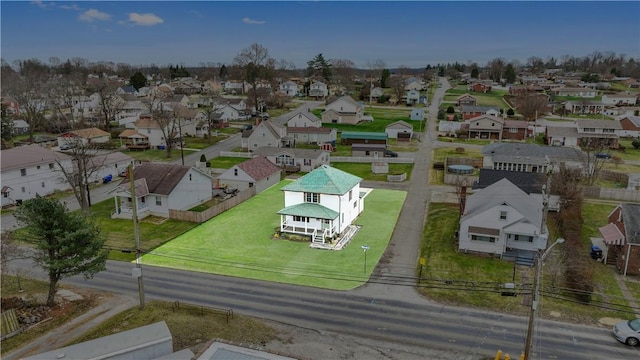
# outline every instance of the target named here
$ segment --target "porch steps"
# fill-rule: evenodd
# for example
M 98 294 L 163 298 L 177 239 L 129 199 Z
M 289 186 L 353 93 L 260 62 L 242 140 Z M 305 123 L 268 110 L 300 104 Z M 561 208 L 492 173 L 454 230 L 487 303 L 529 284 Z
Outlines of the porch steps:
M 317 242 L 314 238 L 310 245 L 311 248 L 314 248 L 330 250 L 341 250 L 348 245 L 351 240 L 356 234 L 360 228 L 360 226 L 355 225 L 351 225 L 341 234 L 336 243 L 321 243 L 323 241 Z
M 526 257 L 517 256 L 515 259 L 515 263 L 518 265 L 521 265 L 530 267 L 534 266 L 535 262 L 535 259 Z

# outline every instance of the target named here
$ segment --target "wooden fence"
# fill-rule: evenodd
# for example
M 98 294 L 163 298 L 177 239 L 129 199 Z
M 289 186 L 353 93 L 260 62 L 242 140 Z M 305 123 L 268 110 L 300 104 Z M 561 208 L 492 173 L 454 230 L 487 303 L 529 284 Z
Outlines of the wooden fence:
M 445 169 L 449 167 L 447 166 L 454 165 L 466 165 L 471 166 L 477 169 L 482 168 L 483 166 L 483 159 L 474 158 L 456 157 L 447 157 L 445 160 Z
M 202 223 L 216 216 L 221 213 L 230 209 L 256 195 L 256 191 L 255 186 L 247 190 L 237 193 L 237 195 L 233 196 L 214 206 L 206 210 L 201 212 L 177 210 L 169 210 L 169 218 L 177 220 L 198 223 Z

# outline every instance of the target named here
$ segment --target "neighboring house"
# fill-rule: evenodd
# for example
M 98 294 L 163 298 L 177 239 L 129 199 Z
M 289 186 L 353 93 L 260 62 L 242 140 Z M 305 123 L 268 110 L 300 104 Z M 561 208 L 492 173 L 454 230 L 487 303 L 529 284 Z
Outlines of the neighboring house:
M 419 121 L 424 121 L 424 109 L 422 108 L 413 108 L 411 111 L 410 116 L 410 120 Z
M 279 89 L 280 93 L 286 96 L 293 97 L 298 95 L 298 86 L 295 82 L 291 81 L 285 81 L 279 85 Z
M 89 96 L 85 96 L 73 97 L 72 100 L 73 103 L 71 108 L 74 119 L 91 119 L 99 114 L 101 99 L 100 95 L 96 93 Z
M 640 137 L 640 116 L 630 115 L 626 115 L 621 117 L 616 121 L 620 124 L 620 129 L 616 131 L 619 137 L 636 137 L 636 138 Z
M 141 134 L 135 129 L 127 129 L 118 135 L 122 147 L 125 147 L 130 150 L 145 150 L 150 148 L 151 146 L 147 135 Z
M 305 112 L 299 111 L 293 115 L 285 122 L 288 127 L 322 127 L 322 120 L 309 111 Z
M 491 254 L 501 256 L 535 258 L 535 254 L 547 247 L 548 232 L 543 221 L 543 204 L 541 198 L 529 195 L 505 178 L 477 191 L 463 200 L 463 208 L 459 230 L 459 251 Z
M 63 191 L 71 189 L 61 170 L 61 165 L 69 172 L 73 172 L 73 164 L 70 156 L 50 150 L 38 145 L 26 145 L 0 151 L 1 161 L 0 167 L 3 191 L 2 196 L 2 206 L 34 198 L 38 195 L 44 196 L 52 194 L 57 191 Z
M 326 84 L 317 80 L 310 85 L 309 92 L 309 96 L 317 99 L 322 98 L 324 98 L 328 96 L 328 88 Z
M 598 92 L 592 89 L 579 87 L 560 87 L 562 88 L 557 88 L 550 90 L 551 93 L 557 96 L 579 97 L 586 98 L 592 98 L 596 97 Z
M 566 126 L 546 126 L 544 135 L 545 139 L 545 143 L 551 146 L 573 147 L 578 146 L 578 139 L 579 139 L 577 127 L 573 126 L 568 127 Z
M 551 170 L 558 171 L 561 163 L 570 168 L 583 168 L 586 155 L 579 149 L 567 147 L 558 148 L 525 143 L 496 143 L 487 145 L 482 148 L 483 160 L 483 168 L 499 170 L 515 171 L 539 173 L 546 173 Z
M 604 109 L 604 104 L 599 101 L 568 101 L 564 104 L 564 108 L 567 112 L 575 114 L 599 114 L 603 113 Z
M 547 180 L 547 174 L 543 173 L 536 173 L 512 171 L 498 170 L 482 168 L 479 173 L 479 177 L 477 181 L 473 183 L 472 190 L 483 189 L 505 178 L 523 191 L 528 194 L 535 193 L 542 193 L 542 192 Z
M 438 136 L 456 137 L 458 132 L 461 131 L 463 123 L 461 122 L 443 121 L 439 121 L 438 124 Z
M 140 220 L 150 215 L 168 218 L 171 210 L 187 210 L 212 199 L 212 178 L 193 167 L 179 165 L 159 163 L 144 163 L 134 167 L 133 171 L 136 203 L 137 207 L 137 215 Z M 129 178 L 125 178 L 114 191 L 115 210 L 111 217 L 115 218 L 132 219 L 132 204 Z
M 282 188 L 284 195 L 284 208 L 279 211 L 280 219 L 280 230 L 285 233 L 298 234 L 310 236 L 313 243 L 327 243 L 349 228 L 357 217 L 364 209 L 364 195 L 360 190 L 361 178 L 331 167 L 327 165 L 323 165 Z
M 638 99 L 637 95 L 633 94 L 618 94 L 610 95 L 604 94 L 601 99 L 602 103 L 606 106 L 632 106 L 636 104 Z
M 242 191 L 255 187 L 256 193 L 257 194 L 278 183 L 281 179 L 281 168 L 277 166 L 263 156 L 258 156 L 235 165 L 215 178 L 217 188 L 224 188 L 235 189 Z
M 491 91 L 492 89 L 491 85 L 490 85 L 483 83 L 475 83 L 468 85 L 468 86 L 467 90 L 469 91 L 486 93 Z
M 504 120 L 502 131 L 502 140 L 524 140 L 527 138 L 529 125 L 527 121 L 517 120 Z
M 375 87 L 370 89 L 370 95 L 373 100 L 377 100 L 379 98 L 384 95 L 384 90 L 380 87 Z
M 406 104 L 409 105 L 416 105 L 419 103 L 420 99 L 420 91 L 415 89 L 411 89 L 406 91 Z
M 17 136 L 18 135 L 23 135 L 28 133 L 29 131 L 29 124 L 24 120 L 18 119 L 20 120 L 13 120 L 13 124 L 11 130 L 13 135 Z
M 238 81 L 226 81 L 223 86 L 225 94 L 232 94 L 236 95 L 243 94 L 245 93 L 244 86 L 244 82 Z
M 500 116 L 499 107 L 489 106 L 479 106 L 465 105 L 461 105 L 461 112 L 463 120 L 467 120 L 478 116 L 485 115 Z
M 287 127 L 286 130 L 287 134 L 287 138 L 291 139 L 293 147 L 297 144 L 323 144 L 328 143 L 335 146 L 337 138 L 337 131 L 335 128 L 313 127 Z
M 470 106 L 476 106 L 477 104 L 477 99 L 475 96 L 468 94 L 463 94 L 457 98 L 456 105 L 457 106 L 463 106 L 461 105 Z
M 95 144 L 101 144 L 108 143 L 111 139 L 111 134 L 96 127 L 70 131 L 62 134 L 57 137 L 58 146 L 63 146 L 65 145 L 71 147 L 79 144 L 85 146 Z
M 323 124 L 325 123 L 357 124 L 361 121 L 364 114 L 364 109 L 363 105 L 355 101 L 350 95 L 345 95 L 328 104 L 325 110 L 321 115 Z
M 608 120 L 575 120 L 578 134 L 578 146 L 599 147 L 618 149 L 618 137 L 617 132 L 621 129 L 621 125 L 619 122 Z
M 387 144 L 387 140 L 388 136 L 386 132 L 351 132 L 343 131 L 341 134 L 341 143 L 344 145 L 351 145 L 356 143 L 367 144 Z
M 245 119 L 247 117 L 240 110 L 229 104 L 224 104 L 217 107 L 215 113 L 215 118 L 220 121 L 228 121 Z
M 163 132 L 158 123 L 149 115 L 144 115 L 137 119 L 134 124 L 135 128 L 138 134 L 146 136 L 149 145 L 154 148 L 166 146 L 166 141 L 164 137 Z
M 318 149 L 281 148 L 273 147 L 260 147 L 253 152 L 254 156 L 260 156 L 265 157 L 272 163 L 288 172 L 309 172 L 321 165 L 330 165 L 330 155 L 329 151 Z
M 386 146 L 385 144 L 379 144 L 373 143 L 369 144 L 359 143 L 355 143 L 351 145 L 351 157 L 366 157 L 379 158 L 383 158 L 385 154 Z
M 387 135 L 388 139 L 398 139 L 398 141 L 410 141 L 413 135 L 413 125 L 401 120 L 389 124 L 385 128 L 385 132 Z
M 291 147 L 293 144 L 293 140 L 287 137 L 287 128 L 279 125 L 271 120 L 265 120 L 251 129 L 243 131 L 241 139 L 241 146 L 243 150 L 251 152 L 260 147 Z
M 427 86 L 426 86 L 425 82 L 421 79 L 415 78 L 410 78 L 412 79 L 407 79 L 404 89 L 408 91 L 414 91 L 414 90 L 419 92 L 425 90 Z
M 519 86 L 510 86 L 508 90 L 508 94 L 517 96 L 520 95 L 527 95 L 533 93 L 540 93 L 544 91 L 544 89 L 542 86 L 534 85 L 521 85 Z
M 502 140 L 503 127 L 505 120 L 500 117 L 489 115 L 481 115 L 466 120 L 469 125 L 468 132 L 468 139 L 473 139 L 475 138 L 482 139 Z
M 608 264 L 615 264 L 616 268 L 622 273 L 632 275 L 640 275 L 640 204 L 625 203 L 621 203 L 609 214 L 608 219 L 609 224 L 599 228 L 601 234 L 607 247 L 607 258 L 606 260 Z

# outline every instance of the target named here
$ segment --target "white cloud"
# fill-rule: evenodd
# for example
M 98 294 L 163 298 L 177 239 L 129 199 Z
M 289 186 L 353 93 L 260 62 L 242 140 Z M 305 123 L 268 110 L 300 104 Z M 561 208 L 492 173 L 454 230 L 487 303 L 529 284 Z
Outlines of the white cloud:
M 267 21 L 258 20 L 254 20 L 246 17 L 242 19 L 243 22 L 247 24 L 254 24 L 259 25 L 267 23 L 265 22 Z
M 55 6 L 54 3 L 47 3 L 49 4 L 42 2 L 44 1 L 38 0 L 34 0 L 36 1 L 32 1 L 32 5 L 33 4 L 43 9 L 48 7 L 49 6 Z
M 105 21 L 110 19 L 112 15 L 106 14 L 108 13 L 101 12 L 95 9 L 90 9 L 79 15 L 78 19 L 82 21 L 89 22 L 91 22 L 95 20 L 100 20 Z
M 80 11 L 83 9 L 78 6 L 79 5 L 74 4 L 70 5 L 59 5 L 58 7 L 64 10 Z
M 164 21 L 163 19 L 151 13 L 147 14 L 129 13 L 129 21 L 133 22 L 135 26 L 136 25 L 145 26 L 150 26 L 163 23 Z

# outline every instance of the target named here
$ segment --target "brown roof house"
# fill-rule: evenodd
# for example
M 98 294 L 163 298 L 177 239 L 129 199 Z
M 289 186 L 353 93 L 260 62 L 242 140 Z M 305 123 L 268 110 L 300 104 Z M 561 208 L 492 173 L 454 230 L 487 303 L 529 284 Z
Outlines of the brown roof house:
M 111 137 L 110 133 L 94 127 L 93 128 L 89 128 L 70 131 L 59 135 L 57 141 L 59 146 L 74 146 L 78 144 L 81 144 L 85 146 L 89 144 L 98 144 L 107 143 L 110 141 Z
M 281 168 L 277 166 L 263 156 L 259 156 L 248 160 L 234 166 L 216 177 L 216 187 L 224 187 L 230 189 L 235 189 L 242 191 L 255 187 L 256 194 L 259 193 L 276 184 L 281 180 Z
M 608 224 L 599 228 L 600 232 L 607 247 L 606 263 L 614 265 L 623 274 L 640 275 L 640 204 L 624 203 L 620 203 L 608 216 Z
M 193 167 L 179 165 L 159 163 L 145 163 L 135 167 L 133 172 L 137 213 L 139 219 L 152 215 L 161 217 L 170 218 L 170 210 L 187 210 L 212 199 L 212 178 Z M 116 207 L 112 218 L 132 219 L 132 208 L 130 181 L 127 176 L 114 191 L 113 189 Z
M 321 149 L 288 148 L 266 147 L 261 147 L 252 152 L 256 156 L 265 157 L 272 163 L 288 172 L 309 172 L 321 165 L 330 165 L 330 155 L 329 151 Z

